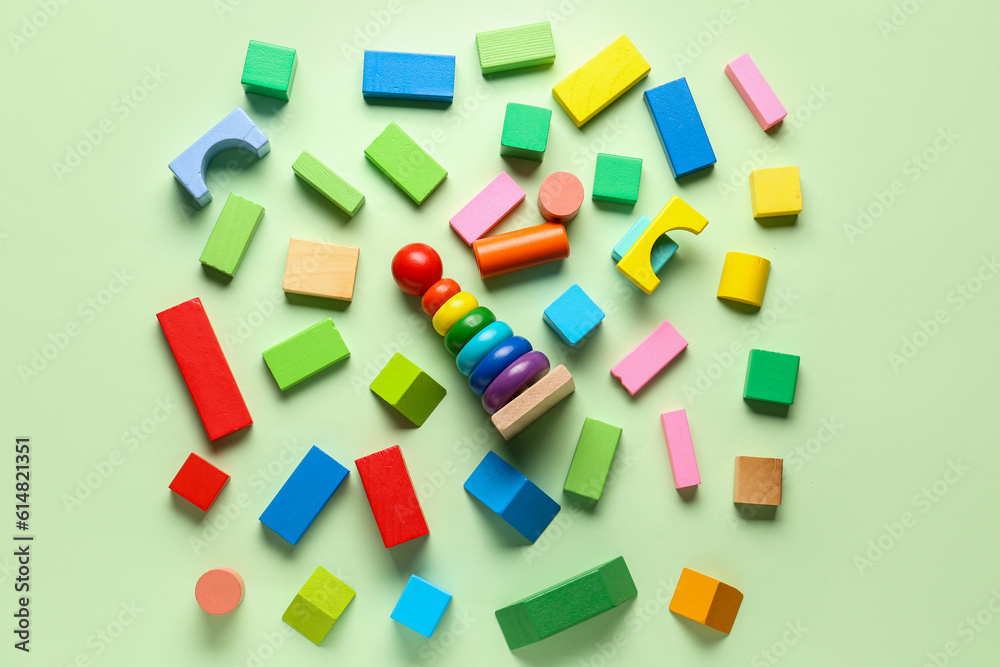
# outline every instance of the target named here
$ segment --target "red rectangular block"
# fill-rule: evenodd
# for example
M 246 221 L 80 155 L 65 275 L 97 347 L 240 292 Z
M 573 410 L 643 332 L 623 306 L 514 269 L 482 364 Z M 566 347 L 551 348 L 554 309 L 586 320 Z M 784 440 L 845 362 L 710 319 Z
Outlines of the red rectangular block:
M 399 446 L 393 446 L 386 449 L 358 459 L 355 462 L 384 544 L 388 548 L 430 533 L 428 529 Z
M 252 424 L 251 417 L 212 327 L 199 298 L 195 298 L 156 314 L 210 440 L 215 440 Z

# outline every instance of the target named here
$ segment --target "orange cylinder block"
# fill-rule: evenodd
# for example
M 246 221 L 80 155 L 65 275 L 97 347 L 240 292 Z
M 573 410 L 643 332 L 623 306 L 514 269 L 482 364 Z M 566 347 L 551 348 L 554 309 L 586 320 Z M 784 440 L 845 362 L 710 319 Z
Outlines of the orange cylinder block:
M 567 258 L 570 252 L 567 234 L 564 225 L 556 223 L 545 223 L 497 235 L 481 238 L 472 244 L 481 277 L 485 279 Z

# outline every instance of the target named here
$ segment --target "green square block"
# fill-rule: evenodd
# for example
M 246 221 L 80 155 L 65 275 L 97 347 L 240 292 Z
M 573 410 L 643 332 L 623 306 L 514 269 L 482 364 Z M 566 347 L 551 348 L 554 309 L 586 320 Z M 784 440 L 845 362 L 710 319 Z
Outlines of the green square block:
M 596 504 L 601 497 L 619 441 L 623 429 L 592 418 L 586 418 L 564 486 L 564 491 Z
M 355 596 L 355 591 L 322 567 L 318 567 L 300 590 L 282 616 L 282 620 L 315 644 L 320 644 L 341 614 Z
M 417 426 L 422 425 L 434 410 L 446 394 L 446 389 L 401 354 L 396 353 L 369 386 L 372 391 Z
M 795 355 L 779 353 L 756 349 L 750 351 L 743 399 L 786 405 L 793 403 L 800 357 Z
M 242 76 L 242 84 L 246 92 L 267 96 L 283 100 L 289 100 L 297 66 L 297 55 L 295 49 L 253 40 L 250 40 L 248 48 Z
M 351 217 L 355 215 L 365 202 L 365 197 L 361 192 L 304 149 L 292 166 L 294 173 L 314 188 Z
M 212 231 L 200 258 L 200 262 L 230 277 L 235 275 L 247 248 L 264 213 L 264 208 L 231 192 Z
M 373 163 L 414 201 L 419 205 L 437 188 L 447 175 L 447 171 L 438 163 L 415 141 L 392 121 L 365 150 L 366 157 Z
M 350 356 L 350 352 L 331 318 L 327 318 L 263 352 L 263 358 L 282 391 L 289 388 Z
M 634 205 L 638 197 L 642 165 L 642 159 L 610 154 L 598 153 L 596 162 L 595 177 L 592 199 L 598 201 L 605 201 L 630 205 Z
M 541 161 L 546 147 L 552 113 L 550 109 L 515 103 L 508 103 L 506 109 L 501 140 L 500 155 Z

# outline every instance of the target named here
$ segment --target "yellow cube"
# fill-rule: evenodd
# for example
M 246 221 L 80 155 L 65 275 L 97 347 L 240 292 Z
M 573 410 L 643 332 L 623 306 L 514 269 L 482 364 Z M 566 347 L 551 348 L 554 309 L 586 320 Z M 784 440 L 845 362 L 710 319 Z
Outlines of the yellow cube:
M 753 218 L 762 218 L 797 215 L 803 210 L 799 170 L 798 166 L 783 167 L 752 170 L 749 177 Z

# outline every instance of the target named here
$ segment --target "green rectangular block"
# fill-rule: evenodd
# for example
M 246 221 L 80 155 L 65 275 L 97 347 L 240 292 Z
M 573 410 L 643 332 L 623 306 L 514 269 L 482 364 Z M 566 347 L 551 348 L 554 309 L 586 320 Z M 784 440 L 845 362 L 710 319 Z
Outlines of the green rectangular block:
M 443 387 L 400 353 L 396 353 L 371 383 L 369 389 L 393 407 L 416 426 L 423 424 L 447 393 Z
M 624 559 L 619 557 L 508 606 L 496 611 L 496 618 L 510 649 L 516 649 L 539 641 L 611 609 L 636 596 L 637 590 Z
M 318 567 L 300 590 L 282 616 L 282 620 L 315 644 L 320 644 L 341 614 L 355 596 L 355 591 L 322 567 Z
M 592 199 L 598 201 L 605 201 L 623 204 L 634 205 L 638 197 L 642 166 L 642 158 L 629 157 L 610 154 L 598 153 L 596 162 L 595 177 Z
M 314 188 L 351 217 L 355 215 L 365 202 L 365 197 L 362 193 L 307 151 L 303 150 L 292 166 L 294 173 Z
M 246 92 L 267 96 L 287 101 L 290 97 L 297 65 L 297 57 L 296 50 L 292 48 L 251 40 L 248 47 L 241 82 Z
M 601 497 L 623 429 L 592 418 L 586 418 L 564 486 L 565 491 L 595 504 Z
M 263 357 L 279 387 L 283 391 L 335 364 L 349 357 L 350 352 L 331 318 L 327 318 L 263 352 Z
M 506 108 L 502 133 L 500 155 L 541 161 L 546 149 L 552 111 L 544 108 L 516 103 L 508 103 Z
M 263 207 L 237 195 L 230 193 L 200 257 L 202 263 L 228 276 L 234 276 L 241 262 L 247 248 L 264 213 Z
M 373 163 L 414 201 L 419 205 L 437 188 L 447 175 L 447 171 L 439 164 L 393 121 L 375 139 L 365 150 L 366 157 Z
M 794 399 L 800 356 L 786 354 L 756 349 L 752 349 L 749 354 L 748 365 L 744 390 L 744 399 L 784 405 L 791 405 Z
M 486 74 L 553 63 L 556 55 L 550 22 L 546 21 L 526 25 L 477 33 L 476 42 L 482 74 Z

